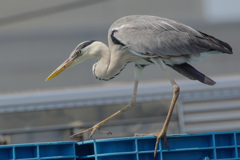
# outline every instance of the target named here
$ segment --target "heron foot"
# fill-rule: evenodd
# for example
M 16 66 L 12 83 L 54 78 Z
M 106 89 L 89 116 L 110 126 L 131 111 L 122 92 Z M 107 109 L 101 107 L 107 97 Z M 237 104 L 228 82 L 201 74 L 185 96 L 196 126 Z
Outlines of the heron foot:
M 143 134 L 135 133 L 135 136 L 155 136 L 157 138 L 156 141 L 155 146 L 154 157 L 156 157 L 157 150 L 159 142 L 161 138 L 164 138 L 164 146 L 169 149 L 170 149 L 170 148 L 167 143 L 166 133 L 167 132 L 163 130 L 160 132 L 145 134 Z
M 89 140 L 91 138 L 96 131 L 98 131 L 105 134 L 109 135 L 113 134 L 110 132 L 105 130 L 101 130 L 99 129 L 101 125 L 99 124 L 97 124 L 92 127 L 83 131 L 80 131 L 76 133 L 69 137 L 73 139 L 81 136 L 86 133 L 89 133 L 90 131 Z

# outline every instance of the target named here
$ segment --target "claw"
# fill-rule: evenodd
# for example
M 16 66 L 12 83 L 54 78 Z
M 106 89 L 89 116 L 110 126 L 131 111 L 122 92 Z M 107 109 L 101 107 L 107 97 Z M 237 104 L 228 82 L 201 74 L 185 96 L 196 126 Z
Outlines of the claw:
M 109 135 L 113 134 L 112 133 L 108 131 L 104 130 L 99 130 L 99 125 L 95 124 L 97 125 L 95 125 L 92 127 L 83 131 L 78 132 L 74 134 L 71 136 L 69 137 L 72 139 L 82 136 L 82 135 L 91 131 L 90 136 L 89 134 L 89 139 L 92 138 L 93 135 L 97 130 L 102 133 Z
M 170 149 L 168 145 L 167 144 L 166 132 L 162 131 L 160 132 L 147 134 L 143 134 L 135 133 L 134 137 L 135 136 L 155 136 L 157 138 L 156 141 L 155 146 L 154 157 L 156 157 L 158 145 L 161 138 L 164 138 L 164 146 L 169 149 Z
M 161 137 L 157 137 L 157 139 L 155 145 L 154 157 L 156 157 L 158 145 Z
M 104 130 L 99 130 L 99 132 L 109 135 L 112 135 L 112 132 L 111 132 Z
M 164 146 L 169 149 L 170 149 L 170 148 L 167 143 L 166 133 L 164 136 Z
M 92 136 L 96 131 L 98 128 L 95 124 L 91 129 L 92 130 L 89 136 L 89 138 L 92 138 Z
M 84 133 L 88 132 L 93 128 L 89 128 L 89 129 L 82 131 L 76 133 L 70 136 L 71 139 L 78 138 L 76 137 L 81 137 Z
M 153 135 L 157 138 L 155 146 L 154 156 L 155 158 L 157 153 L 157 149 L 160 139 L 163 138 L 164 138 L 164 146 L 168 148 L 169 149 L 170 149 L 168 145 L 167 144 L 166 132 L 162 132 L 162 131 L 159 133 L 154 133 Z

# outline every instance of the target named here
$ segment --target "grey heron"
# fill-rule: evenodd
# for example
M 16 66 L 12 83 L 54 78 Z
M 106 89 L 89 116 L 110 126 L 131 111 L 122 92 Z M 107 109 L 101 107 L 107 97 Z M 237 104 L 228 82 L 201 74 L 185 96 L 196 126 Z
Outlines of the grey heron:
M 61 64 L 46 80 L 48 80 L 56 76 L 67 68 L 81 62 L 86 59 L 91 58 L 95 58 L 99 60 L 94 64 L 92 68 L 93 75 L 100 80 L 110 80 L 120 73 L 128 63 L 133 62 L 135 63 L 134 85 L 131 101 L 126 106 L 109 117 L 103 120 L 87 130 L 79 132 L 71 136 L 73 138 L 88 132 L 90 133 L 90 137 L 98 130 L 105 133 L 111 133 L 106 131 L 100 130 L 100 126 L 123 112 L 130 110 L 135 104 L 138 84 L 140 74 L 144 67 L 153 64 L 155 65 L 164 71 L 173 88 L 173 95 L 165 122 L 160 132 L 147 134 L 138 134 L 141 135 L 152 135 L 157 137 L 154 156 L 156 154 L 157 148 L 160 138 L 164 138 L 164 143 L 167 148 L 167 141 L 166 134 L 172 113 L 180 92 L 180 88 L 179 87 L 167 70 L 166 66 L 167 66 L 192 80 L 197 80 L 204 84 L 213 85 L 216 83 L 211 79 L 197 70 L 188 63 L 194 60 L 199 59 L 205 55 L 212 55 L 224 53 L 228 54 L 232 54 L 232 49 L 230 45 L 214 37 L 194 29 L 186 25 L 173 20 L 155 16 L 141 15 L 131 15 L 116 20 L 111 26 L 108 33 L 108 46 L 101 42 L 97 41 L 86 41 L 81 43 L 73 50 L 68 59 Z

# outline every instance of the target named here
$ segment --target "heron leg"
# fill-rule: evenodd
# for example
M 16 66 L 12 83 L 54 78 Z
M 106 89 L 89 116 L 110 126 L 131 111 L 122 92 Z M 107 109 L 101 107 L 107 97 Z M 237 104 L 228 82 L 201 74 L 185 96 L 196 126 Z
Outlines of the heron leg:
M 83 131 L 78 132 L 72 135 L 71 138 L 76 138 L 84 134 L 85 133 L 90 132 L 90 137 L 89 135 L 90 139 L 92 136 L 97 130 L 103 133 L 110 134 L 112 133 L 104 130 L 101 130 L 99 129 L 100 127 L 101 126 L 110 120 L 114 118 L 120 114 L 127 111 L 132 109 L 135 106 L 136 98 L 138 84 L 138 80 L 141 72 L 143 68 L 144 67 L 136 65 L 135 67 L 134 82 L 134 86 L 132 95 L 131 100 L 126 106 L 113 114 L 107 118 L 96 124 L 92 127 Z
M 164 71 L 171 84 L 173 88 L 173 96 L 171 101 L 169 110 L 165 121 L 161 131 L 156 133 L 144 134 L 135 134 L 138 136 L 147 136 L 152 135 L 156 137 L 157 138 L 156 142 L 155 147 L 154 157 L 156 157 L 157 149 L 159 142 L 161 138 L 164 138 L 164 143 L 165 147 L 169 148 L 169 146 L 167 144 L 167 140 L 166 135 L 168 127 L 173 111 L 178 98 L 180 92 L 180 88 L 179 87 L 170 74 L 167 70 L 164 63 L 160 60 L 151 60 Z

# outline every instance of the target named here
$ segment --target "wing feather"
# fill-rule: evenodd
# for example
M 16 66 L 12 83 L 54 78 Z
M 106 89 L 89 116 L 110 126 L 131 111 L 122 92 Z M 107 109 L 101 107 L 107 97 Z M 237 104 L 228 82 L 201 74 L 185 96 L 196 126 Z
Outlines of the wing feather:
M 109 41 L 113 42 L 114 37 L 116 43 L 127 46 L 132 52 L 134 54 L 141 56 L 145 56 L 154 57 L 158 56 L 164 58 L 186 56 L 192 55 L 196 56 L 200 56 L 200 52 L 217 51 L 227 53 L 230 46 L 227 47 L 221 46 L 226 43 L 219 40 L 211 36 L 209 36 L 190 27 L 181 23 L 171 20 L 159 17 L 151 16 L 129 16 L 118 19 L 110 28 L 109 33 Z

